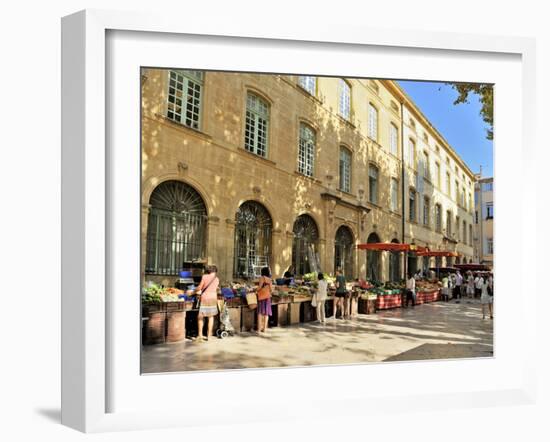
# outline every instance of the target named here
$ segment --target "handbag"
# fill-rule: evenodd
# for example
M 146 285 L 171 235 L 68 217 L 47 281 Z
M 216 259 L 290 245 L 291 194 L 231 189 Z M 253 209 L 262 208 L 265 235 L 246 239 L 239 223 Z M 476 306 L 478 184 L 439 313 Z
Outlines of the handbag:
M 258 291 L 257 298 L 260 301 L 268 299 L 270 296 L 269 287 L 269 283 L 264 280 L 262 284 L 262 285 Z M 264 290 L 265 286 L 266 287 L 268 288 L 267 293 Z
M 312 307 L 316 307 L 317 305 L 317 295 L 315 294 L 313 294 L 311 302 Z

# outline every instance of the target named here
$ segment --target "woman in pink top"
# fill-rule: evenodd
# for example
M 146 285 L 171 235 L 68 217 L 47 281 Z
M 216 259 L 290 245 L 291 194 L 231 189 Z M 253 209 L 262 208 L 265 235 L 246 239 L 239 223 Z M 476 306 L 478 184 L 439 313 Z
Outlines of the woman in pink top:
M 208 329 L 207 340 L 212 336 L 212 334 L 214 319 L 218 312 L 217 303 L 217 291 L 219 284 L 219 280 L 216 275 L 217 271 L 217 267 L 213 265 L 207 267 L 205 275 L 203 275 L 201 281 L 195 291 L 201 291 L 200 298 L 200 304 L 198 318 L 198 337 L 197 339 L 201 341 L 205 339 L 203 335 L 204 317 L 208 317 Z

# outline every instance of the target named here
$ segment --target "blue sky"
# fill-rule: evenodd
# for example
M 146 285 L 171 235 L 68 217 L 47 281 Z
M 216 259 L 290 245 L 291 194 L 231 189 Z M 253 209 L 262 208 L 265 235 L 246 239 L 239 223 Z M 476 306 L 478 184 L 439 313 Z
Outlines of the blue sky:
M 493 142 L 486 139 L 486 125 L 479 114 L 481 106 L 477 95 L 470 95 L 468 104 L 452 105 L 457 96 L 457 92 L 447 85 L 439 82 L 399 81 L 400 85 L 412 99 L 430 121 L 465 162 L 474 173 L 478 173 L 480 164 L 483 168 L 483 177 L 493 176 Z

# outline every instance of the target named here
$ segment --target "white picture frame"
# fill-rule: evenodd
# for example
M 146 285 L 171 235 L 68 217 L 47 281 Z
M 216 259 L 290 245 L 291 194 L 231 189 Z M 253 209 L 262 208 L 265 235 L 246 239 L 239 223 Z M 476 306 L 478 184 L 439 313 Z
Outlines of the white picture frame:
M 326 45 L 342 50 L 369 48 L 406 51 L 421 50 L 438 58 L 450 53 L 470 55 L 482 64 L 485 53 L 520 59 L 521 89 L 518 93 L 522 124 L 509 128 L 512 139 L 499 138 L 499 121 L 504 122 L 508 109 L 501 107 L 497 88 L 495 144 L 505 148 L 512 141 L 518 141 L 523 168 L 535 159 L 534 111 L 535 95 L 535 45 L 532 39 L 513 37 L 381 30 L 366 27 L 352 28 L 339 25 L 295 28 L 282 24 L 258 23 L 255 28 L 233 20 L 224 22 L 197 20 L 183 24 L 175 17 L 138 13 L 87 10 L 62 18 L 62 389 L 62 423 L 85 433 L 129 429 L 208 425 L 208 420 L 201 420 L 200 413 L 141 409 L 114 406 L 110 398 L 122 376 L 113 376 L 113 363 L 120 354 L 111 343 L 117 311 L 109 294 L 111 267 L 117 258 L 111 247 L 117 228 L 111 228 L 113 208 L 112 180 L 119 172 L 110 161 L 121 164 L 121 157 L 114 158 L 107 148 L 118 136 L 107 131 L 106 121 L 113 117 L 107 107 L 112 77 L 106 75 L 110 56 L 117 56 L 117 52 L 109 52 L 108 33 L 136 33 L 148 37 L 176 39 L 182 37 L 230 39 L 254 46 L 267 42 L 275 48 L 301 44 Z M 473 402 L 478 406 L 534 403 L 536 389 L 535 366 L 535 323 L 522 313 L 515 318 L 517 339 L 505 328 L 507 315 L 515 309 L 526 312 L 530 301 L 526 296 L 517 296 L 513 305 L 506 297 L 506 287 L 501 286 L 498 292 L 503 294 L 495 325 L 496 358 L 479 364 L 475 361 L 447 361 L 444 368 L 450 372 L 473 370 L 495 374 L 497 380 L 486 387 L 469 388 L 457 382 L 456 388 L 438 391 L 436 361 L 410 364 L 412 372 L 420 365 L 434 376 L 434 387 L 407 391 L 394 388 L 372 394 L 362 388 L 341 396 L 303 398 L 301 404 L 310 406 L 299 414 L 304 418 L 338 400 L 340 412 L 355 415 L 411 409 L 469 408 Z M 350 379 L 390 371 L 398 376 L 410 363 L 344 367 L 238 371 L 231 373 L 169 375 L 191 378 L 196 387 L 207 375 L 218 387 L 230 380 L 233 388 L 274 376 L 273 382 L 304 383 L 311 375 L 343 373 Z M 500 183 L 497 176 L 495 193 L 499 214 L 504 219 L 510 204 L 501 195 L 517 199 L 521 205 L 519 225 L 520 242 L 535 225 L 536 190 L 523 184 L 512 189 L 510 183 Z M 241 416 L 226 416 L 214 410 L 216 423 L 271 421 L 297 417 L 291 408 L 278 411 L 276 418 L 254 409 Z M 499 284 L 499 271 L 506 275 L 510 263 L 499 255 L 498 234 L 512 228 L 503 221 L 496 231 L 495 286 Z M 157 382 L 166 384 L 168 376 L 141 376 L 130 367 L 127 375 L 145 383 L 142 394 L 149 397 Z M 525 243 L 518 253 L 523 273 L 535 246 Z M 514 164 L 503 154 L 497 157 L 497 170 L 505 176 Z M 520 337 L 523 345 L 516 361 L 508 360 L 506 345 L 516 345 Z M 522 293 L 535 293 L 536 281 L 522 280 Z M 241 62 L 243 70 L 255 70 L 258 61 Z M 502 380 L 494 373 L 507 373 Z

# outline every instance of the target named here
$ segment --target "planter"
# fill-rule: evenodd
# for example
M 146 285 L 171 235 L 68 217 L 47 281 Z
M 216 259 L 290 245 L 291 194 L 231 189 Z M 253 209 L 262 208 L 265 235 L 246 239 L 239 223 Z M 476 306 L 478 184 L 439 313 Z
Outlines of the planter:
M 181 309 L 176 311 L 170 311 L 166 313 L 166 342 L 180 342 L 185 340 L 186 332 L 185 321 L 186 323 L 186 312 Z
M 151 304 L 142 307 L 142 317 L 147 318 L 143 325 L 144 328 L 143 333 L 143 344 L 147 345 L 163 343 L 166 341 L 166 313 L 163 309 L 163 304 Z

